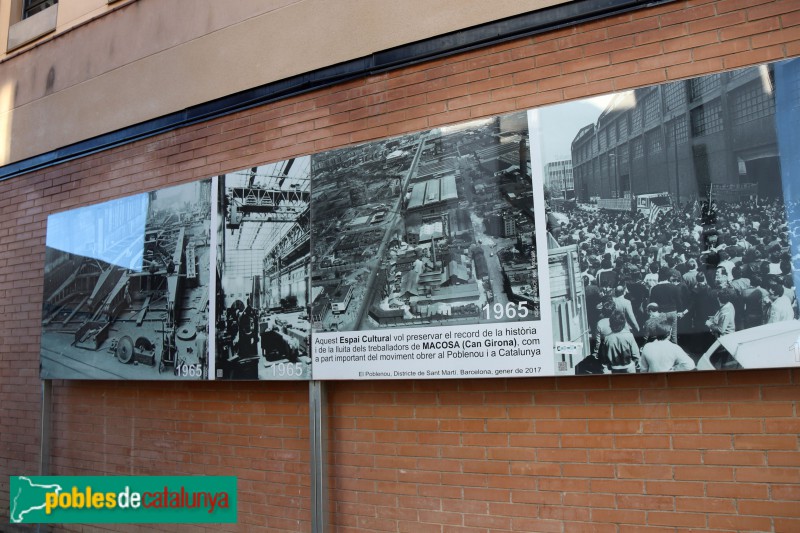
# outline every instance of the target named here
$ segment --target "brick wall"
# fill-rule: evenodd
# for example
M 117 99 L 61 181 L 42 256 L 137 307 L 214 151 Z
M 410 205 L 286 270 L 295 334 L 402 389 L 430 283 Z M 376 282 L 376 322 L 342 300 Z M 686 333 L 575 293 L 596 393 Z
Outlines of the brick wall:
M 796 417 L 800 372 L 780 370 L 705 374 L 646 375 L 587 378 L 455 381 L 335 384 L 330 400 L 333 405 L 332 478 L 333 517 L 340 531 L 463 532 L 508 531 L 546 532 L 627 531 L 723 530 L 800 531 L 800 457 L 797 438 L 800 422 Z
M 800 530 L 800 454 L 798 450 L 800 370 L 700 374 L 528 379 L 329 383 L 331 516 L 339 531 L 373 530 L 426 532 L 553 531 Z M 699 1 L 677 2 L 359 80 L 128 145 L 0 183 L 0 516 L 7 520 L 9 475 L 37 473 L 40 417 L 38 346 L 46 216 L 52 212 L 349 144 L 515 110 L 800 55 L 800 5 L 795 1 Z M 270 531 L 310 531 L 310 477 L 306 383 L 127 383 L 58 381 L 54 382 L 53 474 L 223 474 L 240 476 L 239 530 L 259 525 Z

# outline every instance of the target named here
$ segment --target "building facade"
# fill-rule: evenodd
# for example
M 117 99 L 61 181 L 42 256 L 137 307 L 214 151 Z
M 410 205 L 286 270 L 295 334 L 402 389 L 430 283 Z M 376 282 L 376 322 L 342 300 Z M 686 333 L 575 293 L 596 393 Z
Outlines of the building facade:
M 552 198 L 570 200 L 575 198 L 575 193 L 573 173 L 572 159 L 566 159 L 562 160 L 549 162 L 545 166 L 545 184 L 549 189 Z
M 633 91 L 618 96 L 599 117 L 597 123 L 581 130 L 573 142 L 573 160 L 579 201 L 588 203 L 591 198 L 610 199 L 648 194 L 667 193 L 678 202 L 714 197 L 734 198 L 740 194 L 756 194 L 768 197 L 779 195 L 780 173 L 775 125 L 775 104 L 771 96 L 774 76 L 768 66 L 739 69 L 685 81 L 679 81 Z
M 0 2 L 0 117 L 0 517 L 7 519 L 10 476 L 48 472 L 55 475 L 237 475 L 238 521 L 230 530 L 311 531 L 315 528 L 307 382 L 180 382 L 54 381 L 51 403 L 44 404 L 39 369 L 46 222 L 49 214 L 305 155 L 590 96 L 625 91 L 637 105 L 614 101 L 596 124 L 586 125 L 571 145 L 575 195 L 580 203 L 663 191 L 684 202 L 707 193 L 707 186 L 756 183 L 760 194 L 769 194 L 774 143 L 754 141 L 761 119 L 772 111 L 761 104 L 757 89 L 770 74 L 750 67 L 800 55 L 800 9 L 794 0 L 622 2 L 398 2 L 299 0 L 216 2 L 209 0 L 64 0 L 43 10 L 34 30 L 21 26 L 22 0 Z M 753 371 L 615 376 L 328 382 L 327 526 L 336 531 L 484 532 L 489 531 L 798 531 L 800 371 L 786 368 Z M 352 201 L 345 184 L 329 184 L 338 209 Z M 709 87 L 694 87 L 684 80 L 707 73 L 720 75 Z M 383 324 L 402 322 L 396 310 L 370 309 Z M 331 316 L 331 301 L 315 304 L 314 319 Z M 602 179 L 587 181 L 583 169 L 591 163 Z M 95 526 L 59 525 L 58 531 L 97 530 Z M 737 158 L 719 158 L 717 147 L 725 144 Z M 273 269 L 262 264 L 263 285 Z

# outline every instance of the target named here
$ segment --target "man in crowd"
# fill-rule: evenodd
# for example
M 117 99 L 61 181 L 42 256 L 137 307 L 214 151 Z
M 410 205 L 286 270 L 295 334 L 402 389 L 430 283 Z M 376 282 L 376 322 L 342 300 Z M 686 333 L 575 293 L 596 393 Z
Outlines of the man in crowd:
M 616 310 L 622 312 L 625 317 L 627 325 L 633 333 L 637 333 L 639 329 L 639 326 L 633 311 L 631 301 L 625 297 L 626 289 L 623 285 L 618 285 L 615 289 L 613 301 L 615 305 Z
M 659 271 L 659 282 L 650 290 L 650 302 L 658 304 L 659 309 L 670 328 L 670 340 L 677 345 L 678 326 L 677 322 L 679 311 L 683 315 L 681 307 L 682 306 L 680 290 L 677 285 L 672 283 L 672 271 L 668 266 L 662 266 Z
M 771 301 L 767 323 L 773 323 L 785 321 L 794 320 L 794 312 L 791 302 L 788 297 L 784 295 L 784 287 L 781 281 L 775 279 L 770 281 L 768 288 L 769 297 Z
M 600 361 L 609 373 L 636 373 L 640 355 L 639 348 L 633 335 L 626 327 L 626 320 L 622 312 L 614 310 L 609 319 L 611 333 L 605 336 L 600 346 L 599 355 Z
M 641 353 L 640 364 L 642 372 L 653 372 L 686 371 L 695 369 L 695 364 L 692 358 L 679 346 L 669 341 L 670 331 L 669 327 L 665 320 L 661 319 L 655 324 L 655 339 L 648 343 L 642 348 Z

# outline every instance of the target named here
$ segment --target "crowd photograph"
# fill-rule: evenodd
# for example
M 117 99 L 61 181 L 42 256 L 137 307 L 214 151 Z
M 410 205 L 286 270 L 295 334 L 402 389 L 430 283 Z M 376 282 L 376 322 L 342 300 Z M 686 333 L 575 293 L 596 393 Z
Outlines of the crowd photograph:
M 573 369 L 576 374 L 656 372 L 796 366 L 800 332 L 796 284 L 800 261 L 795 244 L 800 237 L 799 202 L 790 196 L 788 162 L 781 159 L 776 123 L 775 76 L 770 65 L 617 93 L 605 99 L 562 104 L 539 114 L 540 131 L 562 132 L 561 146 L 556 135 L 548 136 L 542 147 L 551 250 L 572 250 L 577 260 L 573 307 L 581 314 L 583 355 Z
M 562 245 L 575 244 L 578 250 L 591 343 L 590 356 L 577 372 L 654 372 L 693 369 L 717 338 L 739 331 L 774 323 L 798 320 L 798 310 L 794 273 L 798 258 L 791 255 L 792 236 L 800 236 L 798 223 L 787 224 L 785 204 L 778 200 L 758 202 L 750 199 L 742 202 L 692 202 L 649 221 L 643 213 L 602 212 L 578 209 L 570 212 L 568 220 L 556 221 L 550 232 Z M 719 369 L 740 368 L 739 363 L 721 348 L 708 355 L 708 363 Z

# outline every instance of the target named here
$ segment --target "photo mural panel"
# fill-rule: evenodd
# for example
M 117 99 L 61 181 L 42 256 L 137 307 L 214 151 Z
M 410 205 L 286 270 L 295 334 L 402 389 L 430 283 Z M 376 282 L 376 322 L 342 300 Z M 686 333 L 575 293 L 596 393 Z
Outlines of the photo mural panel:
M 557 367 L 566 374 L 591 374 L 783 367 L 800 365 L 800 331 L 795 280 L 800 267 L 796 135 L 798 128 L 798 60 L 789 60 L 536 109 L 536 142 L 543 166 L 549 242 L 551 300 Z
M 50 215 L 47 224 L 41 346 L 42 379 L 212 379 L 251 380 L 480 378 L 741 369 L 800 366 L 800 325 L 796 287 L 800 262 L 800 62 L 794 59 L 468 122 L 249 168 L 204 180 Z
M 309 278 L 310 246 L 310 156 L 304 156 L 219 176 L 217 184 L 216 301 L 215 370 L 213 374 L 217 379 L 284 380 L 311 379 L 311 365 L 309 350 L 311 326 L 309 322 L 310 293 Z
M 542 188 L 532 186 L 527 113 L 520 112 L 368 143 L 312 156 L 312 306 L 314 379 L 422 378 L 539 375 L 553 374 L 549 324 L 542 315 L 550 315 L 539 282 L 546 270 L 537 260 L 537 250 L 545 249 L 544 233 L 535 229 L 544 225 Z
M 41 378 L 46 379 L 208 379 L 208 320 L 210 257 L 211 179 L 122 198 L 48 216 L 46 243 L 41 346 Z

